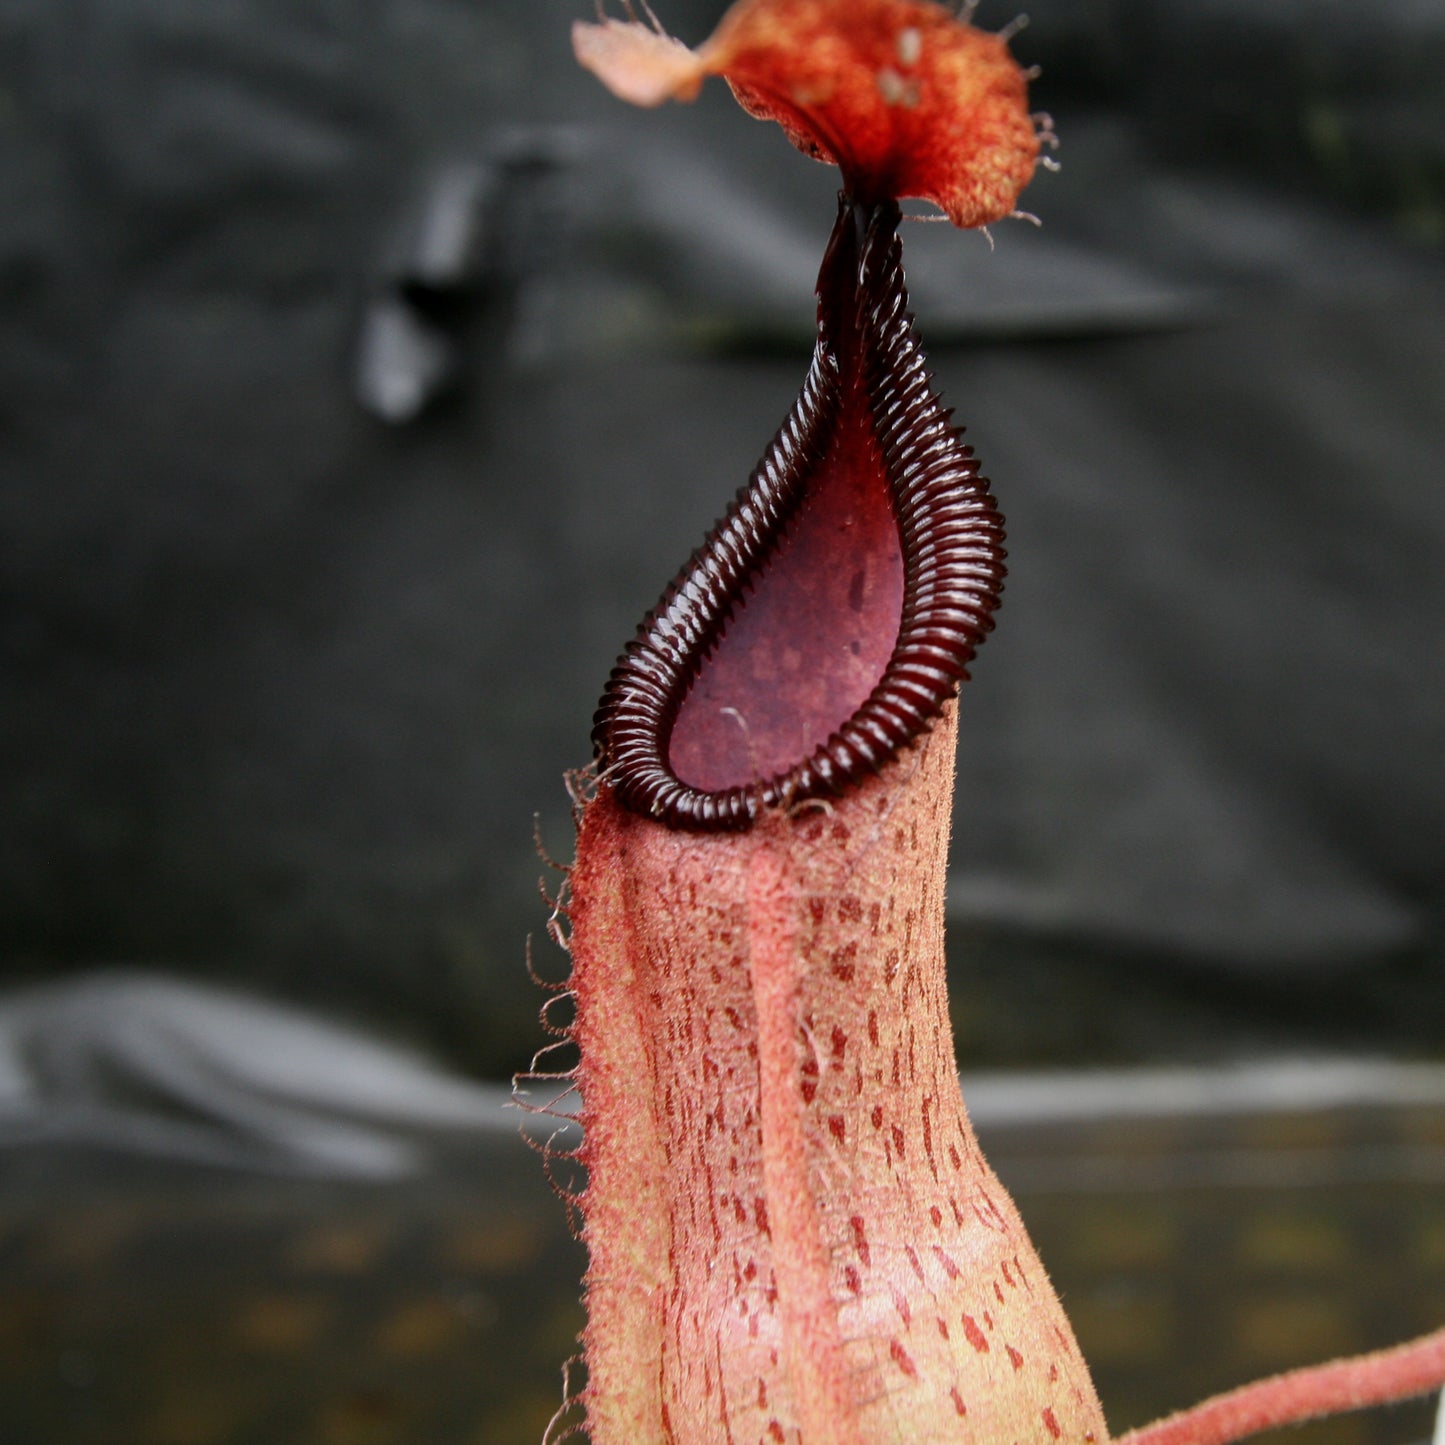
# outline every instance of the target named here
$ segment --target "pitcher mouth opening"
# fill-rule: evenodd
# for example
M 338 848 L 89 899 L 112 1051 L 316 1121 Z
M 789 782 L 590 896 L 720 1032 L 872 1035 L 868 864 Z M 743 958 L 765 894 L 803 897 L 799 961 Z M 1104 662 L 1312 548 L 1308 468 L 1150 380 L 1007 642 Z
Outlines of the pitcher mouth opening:
M 818 279 L 818 341 L 800 396 L 752 477 L 643 622 L 612 673 L 594 719 L 593 741 L 603 779 L 630 809 L 680 829 L 746 829 L 764 809 L 835 795 L 878 769 L 927 730 L 956 691 L 997 607 L 1003 575 L 1002 521 L 972 453 L 933 390 L 908 309 L 895 201 L 866 204 L 844 196 Z

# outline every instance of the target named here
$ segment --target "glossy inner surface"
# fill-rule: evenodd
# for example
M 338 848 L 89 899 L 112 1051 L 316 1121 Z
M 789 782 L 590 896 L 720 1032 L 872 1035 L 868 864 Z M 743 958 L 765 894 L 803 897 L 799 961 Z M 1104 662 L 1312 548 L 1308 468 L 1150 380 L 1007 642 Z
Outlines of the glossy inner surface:
M 900 631 L 905 567 L 889 489 L 865 401 L 854 391 L 843 403 L 832 439 L 788 531 L 770 554 L 704 662 L 676 717 L 669 746 L 669 766 L 684 784 L 708 792 L 749 785 L 786 772 L 808 756 L 851 717 L 881 679 Z

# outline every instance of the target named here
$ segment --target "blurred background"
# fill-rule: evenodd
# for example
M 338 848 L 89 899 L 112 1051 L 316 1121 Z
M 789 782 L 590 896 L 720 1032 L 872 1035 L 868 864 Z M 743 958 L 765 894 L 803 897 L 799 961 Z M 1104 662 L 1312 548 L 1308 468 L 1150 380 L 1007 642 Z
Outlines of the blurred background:
M 695 106 L 632 113 L 574 66 L 567 36 L 584 0 L 0 0 L 0 1409 L 22 1442 L 534 1441 L 555 1406 L 577 1316 L 578 1254 L 502 1099 L 543 1038 L 524 943 L 546 927 L 537 879 L 572 848 L 563 772 L 587 761 L 591 710 L 616 652 L 754 463 L 801 383 L 836 180 L 711 86 Z M 1010 523 L 1006 602 L 965 694 L 950 902 L 960 1063 L 1023 1088 L 980 1110 L 980 1125 L 1067 1296 L 1120 1426 L 1262 1369 L 1391 1339 L 1445 1318 L 1445 658 L 1445 9 L 1407 0 L 1362 9 L 1332 0 L 1037 0 L 1015 47 L 1064 143 L 1024 201 L 1043 220 L 971 235 L 921 223 L 905 233 L 912 298 L 941 389 L 967 427 Z M 1153 1071 L 1066 1118 L 1057 1070 Z M 1428 1411 L 1324 1426 L 1341 1443 L 1423 1439 Z M 690 44 L 712 30 L 721 0 L 668 0 L 661 19 Z M 999 29 L 1015 12 L 985 0 L 976 21 Z

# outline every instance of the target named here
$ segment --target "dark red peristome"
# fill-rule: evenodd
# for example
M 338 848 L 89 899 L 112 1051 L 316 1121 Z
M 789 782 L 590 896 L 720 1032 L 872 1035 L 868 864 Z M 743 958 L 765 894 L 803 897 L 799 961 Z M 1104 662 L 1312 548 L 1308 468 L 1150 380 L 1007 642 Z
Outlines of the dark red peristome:
M 1002 522 L 970 451 L 933 392 L 907 308 L 895 201 L 866 206 L 844 197 L 820 274 L 818 336 L 813 361 L 798 401 L 749 482 L 647 618 L 612 673 L 595 718 L 593 740 L 606 777 L 627 807 L 675 827 L 706 830 L 747 828 L 763 809 L 833 794 L 879 767 L 928 728 L 966 675 L 966 666 L 989 627 L 1003 577 Z

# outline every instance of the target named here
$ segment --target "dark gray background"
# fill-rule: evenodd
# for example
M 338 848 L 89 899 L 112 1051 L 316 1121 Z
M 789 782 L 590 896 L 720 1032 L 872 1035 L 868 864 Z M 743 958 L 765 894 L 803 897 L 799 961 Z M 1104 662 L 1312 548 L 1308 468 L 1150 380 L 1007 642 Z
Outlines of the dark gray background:
M 695 107 L 631 113 L 572 65 L 567 28 L 586 0 L 0 0 L 0 968 L 18 981 L 125 963 L 237 981 L 373 1022 L 493 1075 L 523 1064 L 538 1038 L 522 940 L 543 923 L 531 818 L 560 856 L 570 848 L 562 770 L 586 761 L 590 711 L 616 650 L 749 469 L 789 405 L 807 363 L 813 275 L 831 219 L 835 177 L 741 114 L 719 84 Z M 1192 1055 L 1268 1043 L 1445 1050 L 1445 664 L 1445 10 L 1426 2 L 1039 0 L 1015 51 L 1045 68 L 1035 99 L 1057 117 L 1064 169 L 1027 193 L 1045 228 L 1001 224 L 993 241 L 921 224 L 906 235 L 915 306 L 943 391 L 967 424 L 1010 521 L 1011 573 L 1003 611 L 965 697 L 952 898 L 962 1052 L 969 1063 Z M 470 264 L 433 275 L 419 231 L 459 177 L 477 186 Z M 690 43 L 709 32 L 721 4 L 668 0 L 662 18 Z M 1001 26 L 1013 13 L 985 0 L 978 22 Z

